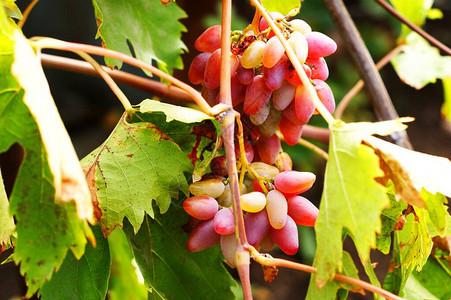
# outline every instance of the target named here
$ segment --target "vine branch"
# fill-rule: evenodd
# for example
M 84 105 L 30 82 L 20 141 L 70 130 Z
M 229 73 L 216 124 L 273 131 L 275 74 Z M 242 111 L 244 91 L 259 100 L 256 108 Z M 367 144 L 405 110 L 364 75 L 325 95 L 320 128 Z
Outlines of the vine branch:
M 429 42 L 433 46 L 439 49 L 443 53 L 447 55 L 451 56 L 451 49 L 429 34 L 418 26 L 413 23 L 403 16 L 400 13 L 384 0 L 375 0 L 377 4 L 378 4 L 383 8 L 389 13 L 408 27 L 417 33 Z
M 379 120 L 389 120 L 398 119 L 399 117 L 394 107 L 386 88 L 364 43 L 342 0 L 322 0 L 344 39 L 350 53 L 368 90 L 376 115 Z M 407 135 L 406 131 L 401 132 L 393 132 L 390 136 L 395 143 L 409 149 L 413 149 Z
M 39 1 L 40 0 L 32 0 L 32 2 L 27 6 L 22 15 L 22 19 L 18 21 L 17 25 L 18 25 L 19 28 L 22 28 L 24 25 L 31 11 L 34 7 Z

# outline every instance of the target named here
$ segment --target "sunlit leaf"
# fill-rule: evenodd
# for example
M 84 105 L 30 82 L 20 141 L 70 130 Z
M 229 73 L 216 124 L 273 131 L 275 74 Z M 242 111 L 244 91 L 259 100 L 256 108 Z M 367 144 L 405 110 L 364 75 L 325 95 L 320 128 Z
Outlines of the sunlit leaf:
M 151 63 L 155 59 L 164 70 L 170 71 L 174 68 L 183 69 L 183 64 L 180 56 L 187 48 L 181 40 L 181 33 L 186 31 L 184 26 L 178 20 L 187 17 L 185 13 L 174 1 L 165 6 L 158 1 L 136 0 L 132 2 L 119 0 L 93 0 L 98 27 L 97 37 L 101 37 L 103 41 L 103 45 L 108 48 L 131 55 L 130 44 L 136 57 L 144 62 Z M 106 59 L 107 64 L 121 67 L 122 62 L 107 58 Z
M 22 14 L 20 10 L 15 3 L 16 0 L 0 0 L 0 6 L 1 4 L 4 8 L 8 17 L 14 18 L 19 20 L 22 19 Z
M 46 282 L 39 292 L 42 300 L 48 299 L 52 300 L 77 299 L 81 299 L 104 300 L 106 296 L 111 263 L 107 240 L 103 236 L 100 226 L 97 226 L 92 228 L 96 239 L 96 246 L 95 248 L 88 244 L 84 255 L 79 259 L 75 258 L 70 252 L 66 257 L 62 265 L 53 276 L 50 282 Z
M 447 78 L 442 79 L 444 94 L 444 102 L 442 106 L 441 111 L 442 118 L 451 129 L 451 77 L 447 77 Z
M 434 1 L 432 0 L 411 0 L 407 1 L 403 0 L 390 0 L 396 10 L 402 15 L 408 19 L 413 23 L 419 26 L 423 25 L 428 15 Z M 401 38 L 407 37 L 405 36 L 412 31 L 406 25 L 402 24 L 402 29 Z
M 444 236 L 447 225 L 448 208 L 445 204 L 447 203 L 447 198 L 440 193 L 434 194 L 429 193 L 427 190 L 423 189 L 420 193 L 425 201 L 427 208 L 427 216 L 428 230 L 431 236 L 431 237 L 438 236 Z
M 139 232 L 135 235 L 131 226 L 125 222 L 124 230 L 131 245 L 133 252 L 146 284 L 151 290 L 151 299 L 234 299 L 234 295 L 230 289 L 235 283 L 222 264 L 223 257 L 218 245 L 196 253 L 191 253 L 186 250 L 186 244 L 188 236 L 183 230 L 182 226 L 189 220 L 188 215 L 181 209 L 172 204 L 170 210 L 162 215 L 156 213 L 155 218 L 146 217 Z
M 299 0 L 286 0 L 282 1 L 278 0 L 262 0 L 262 5 L 270 12 L 279 12 L 283 14 L 284 15 L 288 14 L 291 10 L 302 7 L 301 6 L 301 1 Z
M 2 175 L 0 169 L 0 246 L 9 244 L 10 237 L 14 230 L 15 226 L 13 217 L 9 213 L 9 202 L 4 188 Z M 0 97 L 1 100 L 1 94 Z

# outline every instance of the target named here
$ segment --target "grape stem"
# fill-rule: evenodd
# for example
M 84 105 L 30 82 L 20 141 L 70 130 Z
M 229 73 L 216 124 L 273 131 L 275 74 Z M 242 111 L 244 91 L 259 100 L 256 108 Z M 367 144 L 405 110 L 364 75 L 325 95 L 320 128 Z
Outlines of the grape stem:
M 260 4 L 258 0 L 250 0 L 263 17 L 274 32 L 282 44 L 289 58 L 301 80 L 317 110 L 326 121 L 329 125 L 333 123 L 335 119 L 320 100 L 316 92 L 316 90 L 311 83 L 304 70 L 301 64 L 297 58 L 293 50 L 289 45 L 287 41 L 278 27 L 268 13 L 264 7 Z
M 177 86 L 187 92 L 200 108 L 205 113 L 211 116 L 215 116 L 229 108 L 229 107 L 222 105 L 218 105 L 213 108 L 209 105 L 199 92 L 187 84 L 149 64 L 123 53 L 108 49 L 92 45 L 83 44 L 68 42 L 51 38 L 41 37 L 34 37 L 36 38 L 29 39 L 34 47 L 42 49 L 46 49 L 44 48 L 75 52 L 76 51 L 88 53 L 94 55 L 98 55 L 117 59 L 136 67 L 146 70 L 155 75 Z
M 300 138 L 300 139 L 298 142 L 299 145 L 301 145 L 314 152 L 327 161 L 329 158 L 329 157 L 328 153 L 324 151 L 324 150 L 308 141 L 303 138 Z M 277 132 L 277 134 L 280 140 L 284 140 L 284 139 L 283 135 L 279 132 Z
M 307 265 L 286 260 L 282 259 L 274 258 L 263 255 L 257 251 L 254 247 L 250 246 L 250 252 L 253 259 L 261 265 L 270 266 L 283 267 L 291 269 L 299 270 L 305 272 L 311 273 L 315 273 L 318 271 L 314 267 Z M 340 274 L 335 274 L 334 279 L 343 282 L 353 285 L 357 286 L 373 293 L 378 294 L 390 300 L 400 300 L 404 299 L 387 291 L 383 289 L 361 280 Z
M 23 13 L 21 21 L 20 19 L 17 24 L 19 28 L 23 28 L 24 25 L 31 11 L 34 7 L 39 1 L 40 0 L 32 0 L 28 6 L 26 8 Z
M 342 99 L 339 103 L 335 112 L 335 118 L 341 119 L 344 112 L 347 107 L 351 101 L 361 90 L 364 86 L 364 82 L 361 78 L 346 95 Z M 377 71 L 381 69 L 389 63 L 392 58 L 402 50 L 401 44 L 397 46 L 388 53 L 380 60 L 376 64 Z

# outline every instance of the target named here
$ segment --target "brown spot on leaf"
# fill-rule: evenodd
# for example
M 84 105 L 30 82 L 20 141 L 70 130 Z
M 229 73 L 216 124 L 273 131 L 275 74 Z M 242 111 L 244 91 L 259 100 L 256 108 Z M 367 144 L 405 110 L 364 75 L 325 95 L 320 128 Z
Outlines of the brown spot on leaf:
M 85 172 L 86 179 L 90 193 L 93 205 L 94 211 L 94 215 L 96 222 L 100 221 L 100 220 L 102 216 L 102 212 L 99 206 L 99 202 L 97 196 L 98 188 L 97 190 L 96 183 L 96 176 L 95 178 L 97 163 L 96 161 L 92 166 L 84 166 L 83 169 L 84 174 Z
M 406 222 L 406 220 L 404 216 L 405 215 L 400 215 L 398 219 L 398 221 L 395 226 L 394 229 L 395 230 L 401 230 L 403 229 Z
M 135 155 L 131 153 L 132 154 L 129 154 L 125 155 L 129 158 L 131 158 Z
M 36 265 L 40 266 L 44 264 L 45 262 L 46 261 L 42 260 L 36 263 L 38 264 Z

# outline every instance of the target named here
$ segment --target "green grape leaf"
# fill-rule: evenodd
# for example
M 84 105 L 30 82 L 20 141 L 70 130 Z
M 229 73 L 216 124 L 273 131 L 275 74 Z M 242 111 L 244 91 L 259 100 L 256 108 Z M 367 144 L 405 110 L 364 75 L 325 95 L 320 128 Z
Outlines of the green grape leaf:
M 296 9 L 300 9 L 301 7 L 301 1 L 299 0 L 287 0 L 283 1 L 277 0 L 261 0 L 262 4 L 268 12 L 279 12 L 284 15 L 288 14 L 291 10 Z
M 426 189 L 422 189 L 421 194 L 425 200 L 427 208 L 427 214 L 426 218 L 428 226 L 428 230 L 431 237 L 438 236 L 444 236 L 446 230 L 447 224 L 448 208 L 445 204 L 447 203 L 447 198 L 440 193 L 434 194 L 429 193 Z
M 118 228 L 108 236 L 108 241 L 112 260 L 111 271 L 108 296 L 110 300 L 121 300 L 126 299 L 143 300 L 147 300 L 147 290 L 144 284 L 144 280 L 134 259 L 134 257 L 125 235 L 123 231 Z
M 9 202 L 4 188 L 2 175 L 0 169 L 0 247 L 3 245 L 8 245 L 10 242 L 10 237 L 13 233 L 15 228 L 14 219 L 9 213 Z M 0 98 L 1 100 L 1 93 Z M 0 60 L 1 62 L 1 57 Z
M 326 300 L 328 299 L 333 300 L 337 298 L 337 292 L 341 289 L 351 290 L 356 291 L 360 291 L 360 289 L 346 283 L 341 282 L 336 280 L 329 282 L 323 287 L 320 290 L 316 284 L 316 280 L 317 274 L 313 273 L 310 278 L 310 282 L 306 298 L 308 300 L 314 300 L 319 299 Z M 343 250 L 343 273 L 341 274 L 358 279 L 358 271 L 352 259 L 351 255 L 347 252 Z
M 447 78 L 442 79 L 444 94 L 444 102 L 441 109 L 441 114 L 442 118 L 447 125 L 447 127 L 451 128 L 451 77 L 447 77 Z
M 153 100 L 147 99 L 139 104 L 141 114 L 142 113 L 161 112 L 165 114 L 166 118 L 166 122 L 170 122 L 174 120 L 185 123 L 198 123 L 202 122 L 206 120 L 214 120 L 214 118 L 210 117 L 204 113 L 198 110 L 173 105 Z
M 336 270 L 342 271 L 342 231 L 346 228 L 353 239 L 361 260 L 365 262 L 369 259 L 369 251 L 376 246 L 376 240 L 375 233 L 381 231 L 380 213 L 389 204 L 385 187 L 374 180 L 384 174 L 379 168 L 379 160 L 372 149 L 362 144 L 362 140 L 374 133 L 387 135 L 394 130 L 402 130 L 406 126 L 399 121 L 391 121 L 376 123 L 354 123 L 346 124 L 336 120 L 330 127 L 329 159 L 326 168 L 324 188 L 318 216 L 315 227 L 317 238 L 317 251 L 314 264 L 318 271 L 316 281 L 320 287 L 333 278 Z
M 4 8 L 7 16 L 13 18 L 20 20 L 23 17 L 21 12 L 20 10 L 15 3 L 15 0 L 0 0 L 0 6 L 1 4 Z
M 425 40 L 415 32 L 411 32 L 406 38 L 405 44 L 401 45 L 401 52 L 393 57 L 391 62 L 400 79 L 405 83 L 417 89 L 421 89 L 426 85 L 430 83 L 435 83 L 437 79 L 442 79 L 451 77 L 451 56 L 441 56 L 438 49 L 432 46 Z
M 419 26 L 424 24 L 434 1 L 435 0 L 411 0 L 407 1 L 403 0 L 390 0 L 394 7 L 398 12 L 409 20 L 413 23 Z M 406 26 L 407 25 L 402 24 L 401 38 L 406 37 L 412 30 Z
M 401 215 L 403 210 L 407 208 L 407 204 L 403 201 L 396 201 L 395 193 L 396 193 L 393 183 L 390 183 L 388 190 L 389 190 L 387 194 L 390 200 L 390 207 L 383 210 L 380 219 L 381 217 L 382 228 L 381 232 L 377 237 L 377 249 L 386 255 L 389 254 L 392 239 L 391 238 L 391 234 L 399 220 L 400 215 Z
M 187 17 L 185 13 L 174 1 L 165 6 L 158 1 L 137 0 L 132 2 L 119 0 L 93 0 L 98 27 L 97 37 L 101 37 L 103 42 L 104 47 L 131 55 L 130 44 L 137 58 L 147 63 L 151 64 L 152 60 L 156 60 L 159 66 L 166 71 L 170 71 L 174 68 L 183 69 L 183 64 L 180 56 L 187 48 L 181 40 L 181 33 L 187 30 L 178 20 Z M 108 65 L 122 67 L 122 62 L 108 58 L 104 59 Z
M 77 215 L 89 217 L 89 205 L 85 201 L 83 189 L 77 189 L 78 177 L 73 178 L 69 173 L 61 173 L 68 170 L 62 165 L 67 161 L 55 159 L 56 153 L 64 154 L 75 174 L 80 167 L 74 151 L 67 148 L 70 141 L 68 135 L 60 134 L 66 131 L 60 121 L 53 124 L 50 133 L 61 139 L 57 145 L 52 144 L 42 133 L 42 112 L 51 120 L 57 119 L 57 110 L 54 106 L 44 74 L 35 53 L 12 21 L 8 20 L 4 14 L 4 10 L 0 9 L 0 87 L 0 153 L 7 151 L 15 142 L 23 148 L 25 154 L 10 197 L 10 213 L 15 216 L 17 237 L 14 258 L 15 264 L 20 264 L 20 273 L 24 275 L 28 290 L 26 296 L 31 297 L 45 281 L 50 279 L 55 269 L 61 265 L 69 248 L 78 259 L 83 255 L 87 237 L 92 239 L 92 233 L 85 220 L 80 220 Z M 76 206 L 74 202 L 65 203 L 73 198 L 82 199 Z M 59 169 L 54 174 L 52 166 L 59 161 Z M 42 107 L 37 108 L 29 103 L 35 101 Z M 49 150 L 53 146 L 60 149 Z M 63 182 L 63 178 L 68 180 L 72 182 Z M 59 151 L 69 150 L 66 154 Z M 27 74 L 20 74 L 26 69 Z M 82 197 L 71 197 L 76 194 Z M 11 74 L 12 68 L 16 76 Z
M 382 168 L 388 178 L 394 182 L 397 194 L 397 196 L 409 204 L 419 207 L 426 207 L 425 200 L 425 194 L 420 193 L 424 187 L 429 192 L 434 194 L 438 192 L 446 196 L 451 197 L 451 184 L 448 182 L 451 177 L 451 161 L 447 158 L 430 155 L 406 149 L 383 140 L 368 136 L 365 140 L 366 144 L 372 147 L 380 158 Z
M 437 258 L 430 257 L 424 266 L 421 272 L 413 272 L 407 281 L 403 291 L 405 299 L 451 299 L 451 284 L 444 284 L 451 282 L 451 269 L 447 266 L 448 262 Z
M 56 273 L 52 277 L 52 279 L 44 284 L 39 293 L 43 300 L 49 299 L 53 300 L 64 299 L 94 299 L 104 300 L 106 297 L 111 262 L 107 239 L 104 239 L 100 225 L 92 228 L 96 241 L 96 247 L 87 244 L 84 255 L 79 259 L 76 258 L 69 252 L 63 263 Z
M 169 211 L 162 215 L 156 214 L 154 219 L 146 217 L 136 236 L 131 225 L 124 223 L 124 231 L 132 248 L 137 263 L 144 278 L 146 284 L 151 290 L 150 299 L 234 299 L 234 295 L 231 289 L 236 283 L 226 270 L 222 263 L 223 257 L 218 245 L 196 253 L 191 253 L 186 250 L 186 244 L 188 236 L 183 230 L 182 226 L 188 221 L 189 217 L 184 211 L 175 205 L 171 205 Z

